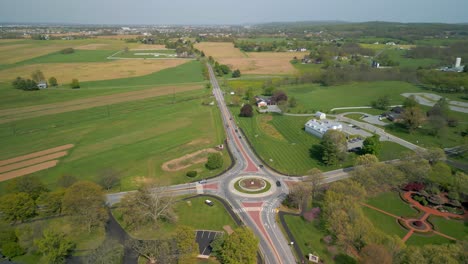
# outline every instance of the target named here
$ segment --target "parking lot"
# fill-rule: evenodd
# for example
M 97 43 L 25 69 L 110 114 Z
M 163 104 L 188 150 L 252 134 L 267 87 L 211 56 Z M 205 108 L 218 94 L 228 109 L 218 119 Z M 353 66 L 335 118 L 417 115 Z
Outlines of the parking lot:
M 196 233 L 196 242 L 198 243 L 199 247 L 199 254 L 202 255 L 210 255 L 212 251 L 212 249 L 210 245 L 213 240 L 214 240 L 216 236 L 217 236 L 223 233 L 222 232 L 214 231 L 202 230 L 198 230 Z

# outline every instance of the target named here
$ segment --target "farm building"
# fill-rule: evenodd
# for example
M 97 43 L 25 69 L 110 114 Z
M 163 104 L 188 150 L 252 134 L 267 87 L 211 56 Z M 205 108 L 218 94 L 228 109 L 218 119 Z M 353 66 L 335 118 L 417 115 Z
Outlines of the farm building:
M 40 89 L 44 89 L 48 87 L 47 83 L 45 82 L 39 82 L 37 85 L 38 88 Z
M 319 119 L 320 120 L 326 119 L 326 114 L 322 112 L 318 111 L 315 113 L 315 117 Z
M 343 127 L 340 123 L 327 120 L 322 120 L 310 119 L 305 125 L 305 131 L 311 134 L 320 138 L 329 130 L 333 130 L 342 131 Z

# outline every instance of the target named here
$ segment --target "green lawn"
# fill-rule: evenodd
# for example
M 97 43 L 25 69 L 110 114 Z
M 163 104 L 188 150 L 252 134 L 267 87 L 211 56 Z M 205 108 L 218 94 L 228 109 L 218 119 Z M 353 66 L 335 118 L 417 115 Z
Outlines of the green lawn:
M 179 201 L 175 209 L 175 210 L 179 218 L 178 224 L 190 226 L 198 230 L 212 230 L 221 231 L 223 230 L 223 226 L 228 225 L 235 229 L 236 225 L 234 221 L 228 213 L 220 201 L 211 197 L 203 196 L 189 199 L 188 201 Z M 208 206 L 203 202 L 207 199 L 214 201 L 214 206 Z
M 399 224 L 395 218 L 385 215 L 380 212 L 374 210 L 370 208 L 363 206 L 363 211 L 366 217 L 370 219 L 374 226 L 375 227 L 380 230 L 389 235 L 396 235 L 400 238 L 404 237 L 408 231 L 399 225 Z
M 201 101 L 211 93 L 208 89 L 203 89 L 172 95 L 158 97 L 77 111 L 22 120 L 0 125 L 0 160 L 53 147 L 71 143 L 76 145 L 66 157 L 62 158 L 59 164 L 55 167 L 35 174 L 53 189 L 56 180 L 63 174 L 71 174 L 80 179 L 97 181 L 102 170 L 110 167 L 122 173 L 121 190 L 135 189 L 144 179 L 165 184 L 173 184 L 186 182 L 214 175 L 230 165 L 230 161 L 226 150 L 222 152 L 225 159 L 223 168 L 209 172 L 201 162 L 179 171 L 172 172 L 164 171 L 160 166 L 165 162 L 199 150 L 220 144 L 225 139 L 219 110 L 215 107 L 201 105 Z M 189 178 L 185 175 L 188 170 L 197 170 L 199 174 L 198 178 Z M 1 182 L 0 189 L 5 186 L 6 182 Z
M 388 81 L 386 82 L 362 82 L 328 87 L 317 84 L 307 84 L 281 87 L 281 89 L 286 91 L 289 96 L 294 96 L 300 105 L 309 112 L 321 111 L 326 112 L 333 108 L 340 107 L 369 106 L 374 99 L 386 95 L 390 96 L 390 104 L 401 104 L 405 98 L 399 94 L 406 92 L 422 92 L 421 88 L 415 86 L 404 82 Z
M 140 58 L 144 59 L 149 58 L 176 58 L 176 54 L 175 50 L 169 49 L 167 50 L 131 50 L 127 52 L 122 51 L 113 55 L 112 57 L 123 58 Z
M 382 141 L 381 144 L 381 149 L 377 156 L 380 161 L 390 160 L 397 159 L 401 158 L 403 152 L 404 153 L 412 150 L 410 150 L 396 143 L 387 141 Z
M 115 50 L 76 50 L 70 54 L 63 54 L 60 52 L 56 52 L 52 53 L 42 56 L 23 61 L 17 64 L 18 66 L 27 64 L 48 63 L 72 63 L 95 62 L 103 62 L 110 61 L 106 58 L 115 53 Z
M 434 226 L 436 230 L 447 235 L 455 238 L 459 240 L 464 240 L 466 241 L 468 237 L 468 224 L 462 220 L 446 219 L 441 217 L 431 216 L 430 216 L 429 220 Z
M 441 236 L 437 235 L 425 236 L 421 234 L 417 234 L 415 233 L 406 241 L 406 245 L 410 246 L 410 245 L 414 246 L 435 245 L 441 244 L 452 243 L 452 240 L 450 240 Z
M 380 209 L 399 216 L 412 217 L 417 217 L 420 213 L 412 208 L 399 197 L 398 193 L 394 192 L 385 192 L 387 193 L 382 193 L 375 197 L 371 198 L 367 201 L 367 204 L 374 206 Z
M 217 199 L 206 196 L 201 196 L 188 199 L 189 200 L 181 200 L 176 203 L 174 210 L 178 217 L 177 224 L 161 223 L 159 229 L 156 229 L 150 226 L 143 227 L 138 230 L 128 231 L 133 236 L 142 239 L 152 239 L 170 236 L 178 225 L 183 225 L 191 227 L 197 230 L 205 230 L 224 231 L 223 226 L 228 225 L 235 229 L 237 225 L 223 206 Z M 121 222 L 121 214 L 118 208 L 112 208 L 112 212 L 118 221 Z M 203 202 L 207 199 L 214 201 L 214 206 L 208 206 Z
M 428 67 L 430 66 L 435 67 L 439 65 L 440 65 L 440 61 L 436 59 L 427 58 L 423 59 L 414 59 L 405 57 L 405 56 L 407 52 L 406 50 L 402 50 L 396 49 L 392 48 L 394 49 L 386 49 L 383 53 L 383 54 L 387 54 L 391 60 L 399 62 L 399 67 L 402 68 L 410 68 L 415 69 L 419 67 Z
M 323 170 L 332 170 L 340 167 L 340 165 L 332 166 L 324 166 L 319 160 L 315 152 L 312 156 L 310 150 L 313 145 L 319 144 L 320 140 L 304 131 L 304 125 L 311 117 L 298 117 L 278 115 L 273 115 L 272 120 L 268 121 L 269 115 L 256 114 L 251 118 L 238 117 L 239 107 L 231 107 L 230 109 L 239 124 L 261 158 L 270 166 L 286 174 L 303 175 L 312 168 L 317 167 Z M 349 160 L 343 163 L 341 166 L 351 166 L 353 163 L 354 154 L 351 154 Z
M 301 249 L 302 253 L 306 255 L 310 253 L 317 255 L 326 263 L 334 263 L 331 255 L 329 254 L 325 244 L 320 241 L 327 234 L 316 226 L 315 222 L 307 222 L 302 217 L 296 216 L 286 215 L 285 220 L 295 239 Z

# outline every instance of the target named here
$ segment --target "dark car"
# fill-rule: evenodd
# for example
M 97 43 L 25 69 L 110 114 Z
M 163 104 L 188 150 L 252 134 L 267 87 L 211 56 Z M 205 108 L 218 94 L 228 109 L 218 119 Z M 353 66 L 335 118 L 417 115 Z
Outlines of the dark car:
M 276 182 L 277 187 L 281 187 L 281 183 L 278 179 Z
M 259 164 L 259 168 L 263 168 L 264 166 L 265 165 Z

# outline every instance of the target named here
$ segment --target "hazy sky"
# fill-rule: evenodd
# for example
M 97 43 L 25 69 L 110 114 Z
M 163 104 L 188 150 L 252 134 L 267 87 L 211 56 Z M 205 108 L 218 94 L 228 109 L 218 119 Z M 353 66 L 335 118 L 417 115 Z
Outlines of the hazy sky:
M 468 22 L 468 0 L 229 0 L 123 0 L 0 0 L 0 22 L 48 22 L 114 24 L 236 24 L 281 21 L 316 21 L 321 20 L 362 21 L 434 22 L 456 23 Z

